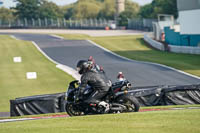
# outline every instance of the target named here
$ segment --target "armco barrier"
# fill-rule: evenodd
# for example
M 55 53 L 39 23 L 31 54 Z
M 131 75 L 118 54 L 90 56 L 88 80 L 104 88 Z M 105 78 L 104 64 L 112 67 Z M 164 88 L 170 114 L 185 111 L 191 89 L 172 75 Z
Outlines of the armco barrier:
M 179 53 L 186 53 L 189 54 L 187 53 L 192 54 L 200 54 L 200 47 L 194 47 L 180 46 L 168 45 L 170 50 L 170 52 Z
M 162 51 L 166 50 L 165 49 L 163 44 L 152 39 L 152 38 L 145 34 L 144 36 L 144 40 L 147 42 L 153 47 Z
M 180 46 L 170 45 L 169 43 L 168 47 L 168 51 L 171 52 L 178 53 L 193 54 L 200 54 L 200 47 L 194 47 L 184 46 Z M 155 48 L 162 51 L 165 51 L 165 48 L 163 44 L 154 40 L 149 36 L 145 34 L 144 36 L 144 40 L 150 45 Z

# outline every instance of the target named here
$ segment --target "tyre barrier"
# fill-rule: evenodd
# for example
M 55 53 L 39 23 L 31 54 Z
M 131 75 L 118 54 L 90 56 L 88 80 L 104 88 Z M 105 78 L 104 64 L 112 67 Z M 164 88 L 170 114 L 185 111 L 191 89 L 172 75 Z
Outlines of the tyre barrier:
M 179 105 L 196 104 L 200 104 L 200 84 L 195 85 L 173 86 L 150 86 L 134 88 L 128 91 L 127 95 L 138 100 L 141 106 L 148 106 L 169 105 Z M 21 98 L 17 98 L 14 100 L 10 100 L 10 115 L 13 116 L 33 115 L 38 114 L 54 113 L 65 112 L 65 94 L 64 92 L 62 93 L 46 95 L 41 95 L 26 97 Z M 121 93 L 125 93 L 123 92 L 118 92 Z
M 56 93 L 58 94 L 41 95 L 26 97 L 21 98 L 17 98 L 14 100 L 10 100 L 10 116 L 16 116 L 31 115 L 42 114 L 51 113 L 55 113 L 64 112 L 65 111 L 64 107 L 64 103 L 65 93 Z

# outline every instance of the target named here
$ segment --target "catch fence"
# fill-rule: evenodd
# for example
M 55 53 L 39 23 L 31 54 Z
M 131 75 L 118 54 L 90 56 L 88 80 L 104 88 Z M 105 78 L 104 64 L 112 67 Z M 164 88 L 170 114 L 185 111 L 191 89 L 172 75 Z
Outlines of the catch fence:
M 153 31 L 153 22 L 155 22 L 158 20 L 154 19 L 149 19 L 139 18 L 136 18 L 132 19 L 128 19 L 128 29 L 140 30 L 145 31 Z
M 18 19 L 8 20 L 4 20 L 0 19 L 0 29 L 19 28 L 23 28 L 42 29 L 105 29 L 105 27 L 110 27 L 111 29 L 120 28 L 120 27 L 112 27 L 117 23 L 113 20 L 99 19 L 89 19 L 75 20 L 71 19 L 67 20 L 63 18 L 51 19 L 43 18 L 45 19 L 29 19 L 23 18 L 25 19 Z M 127 25 L 126 29 L 140 30 L 145 31 L 153 31 L 153 22 L 156 22 L 156 20 L 152 19 L 143 19 L 135 18 L 133 19 L 128 19 L 128 27 Z
M 29 19 L 24 18 L 24 19 L 6 20 L 1 20 L 0 18 L 0 28 L 36 28 L 42 28 L 46 29 L 51 28 L 51 29 L 53 28 L 60 29 L 58 28 L 79 29 L 103 29 L 108 26 L 110 26 L 113 22 L 114 21 L 103 19 L 91 19 L 77 20 L 73 20 L 71 19 L 67 20 L 63 18 L 64 19 Z

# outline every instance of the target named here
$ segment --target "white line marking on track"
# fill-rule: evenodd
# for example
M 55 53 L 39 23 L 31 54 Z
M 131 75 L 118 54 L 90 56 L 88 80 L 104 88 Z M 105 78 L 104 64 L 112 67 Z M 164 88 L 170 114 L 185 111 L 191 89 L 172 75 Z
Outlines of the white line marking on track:
M 64 37 L 53 34 L 49 35 L 51 36 L 59 39 L 64 39 Z
M 67 115 L 59 115 L 45 116 L 37 116 L 39 117 L 35 116 L 37 117 L 25 118 L 11 119 L 4 119 L 0 120 L 0 123 L 12 122 L 21 121 L 34 120 L 46 119 L 59 118 L 69 117 L 69 115 L 65 114 Z
M 43 49 L 39 49 L 41 48 L 33 41 L 32 40 L 33 45 L 43 54 L 46 58 L 55 64 L 56 64 L 56 67 L 60 69 L 69 74 L 77 80 L 80 80 L 80 76 L 77 71 L 70 67 L 65 65 L 63 65 L 55 61 L 49 57 L 46 53 L 41 50 Z
M 0 120 L 0 123 L 10 122 L 21 121 L 32 120 L 36 120 L 36 118 L 21 118 L 19 119 L 6 119 Z
M 10 37 L 16 40 L 20 40 L 14 36 L 15 35 L 10 35 Z

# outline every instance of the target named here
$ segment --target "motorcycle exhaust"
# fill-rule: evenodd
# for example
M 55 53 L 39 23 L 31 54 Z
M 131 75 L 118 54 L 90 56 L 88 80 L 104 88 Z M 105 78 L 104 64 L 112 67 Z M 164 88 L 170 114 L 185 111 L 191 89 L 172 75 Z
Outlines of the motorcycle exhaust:
M 110 110 L 115 111 L 122 111 L 126 109 L 127 108 L 123 105 L 115 103 L 113 103 L 110 109 Z
M 109 109 L 112 111 L 122 111 L 124 110 L 120 107 L 113 107 Z

